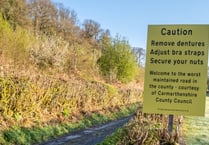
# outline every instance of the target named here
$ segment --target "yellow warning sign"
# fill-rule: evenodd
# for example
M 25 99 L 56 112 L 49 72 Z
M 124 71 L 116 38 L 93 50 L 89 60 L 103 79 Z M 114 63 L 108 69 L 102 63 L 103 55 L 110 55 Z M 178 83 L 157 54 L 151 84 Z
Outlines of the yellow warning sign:
M 148 113 L 176 114 L 183 115 L 187 115 L 204 116 L 205 112 L 206 89 L 207 85 L 208 52 L 209 34 L 209 25 L 148 25 L 148 35 L 146 56 L 145 77 L 144 89 L 143 106 L 143 112 Z

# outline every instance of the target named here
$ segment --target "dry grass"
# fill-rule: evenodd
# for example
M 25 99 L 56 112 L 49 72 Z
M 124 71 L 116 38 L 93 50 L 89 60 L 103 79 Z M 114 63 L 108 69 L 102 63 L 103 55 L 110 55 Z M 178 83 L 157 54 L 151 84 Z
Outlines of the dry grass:
M 175 145 L 181 142 L 180 137 L 176 130 L 175 130 L 178 123 L 178 116 L 175 117 L 174 122 L 174 130 L 172 134 L 169 134 L 167 130 L 168 119 L 168 115 L 156 114 L 150 114 L 142 113 L 142 106 L 140 106 L 134 118 L 127 124 L 121 129 L 120 129 L 111 136 L 107 137 L 106 139 L 101 145 L 115 144 L 120 145 Z
M 168 134 L 167 127 L 168 121 L 168 117 L 167 115 L 155 114 L 145 114 L 141 112 L 141 108 L 139 108 L 137 113 L 134 119 L 130 122 L 129 122 L 125 128 L 126 136 L 117 144 L 128 144 L 130 143 L 136 145 L 140 144 L 151 145 L 156 145 L 160 144 L 169 145 L 174 145 L 179 142 L 179 138 L 178 133 L 177 135 L 175 131 L 171 134 L 172 135 Z M 175 124 L 176 126 L 178 121 L 178 117 L 175 117 Z
M 132 103 L 138 102 L 140 99 L 141 91 L 138 89 L 131 90 L 131 88 L 121 89 L 105 83 L 94 81 L 88 81 L 79 77 L 69 78 L 66 80 L 62 78 L 56 78 L 44 75 L 36 75 L 34 74 L 30 76 L 26 75 L 24 76 L 13 74 L 9 74 L 7 71 L 6 75 L 0 77 L 0 108 L 1 130 L 14 125 L 24 126 L 29 127 L 36 124 L 40 124 L 52 122 L 61 122 L 71 120 L 81 115 L 111 107 L 115 107 Z

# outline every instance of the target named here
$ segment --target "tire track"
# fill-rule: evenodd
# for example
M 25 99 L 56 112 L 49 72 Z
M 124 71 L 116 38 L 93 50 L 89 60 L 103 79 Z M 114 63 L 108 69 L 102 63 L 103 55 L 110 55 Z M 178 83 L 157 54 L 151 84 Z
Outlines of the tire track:
M 98 126 L 99 127 L 90 128 L 83 130 L 73 132 L 56 139 L 43 143 L 39 144 L 40 145 L 95 145 L 100 142 L 104 140 L 106 136 L 111 134 L 130 120 L 133 116 L 134 115 L 130 115 L 130 116 L 114 121 Z

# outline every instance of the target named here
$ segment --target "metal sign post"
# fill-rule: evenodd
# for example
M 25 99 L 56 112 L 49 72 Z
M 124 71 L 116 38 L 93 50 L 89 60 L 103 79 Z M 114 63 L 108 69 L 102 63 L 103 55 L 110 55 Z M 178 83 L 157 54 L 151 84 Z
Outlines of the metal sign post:
M 169 115 L 168 126 L 168 132 L 170 136 L 172 134 L 173 126 L 173 121 L 174 115 Z

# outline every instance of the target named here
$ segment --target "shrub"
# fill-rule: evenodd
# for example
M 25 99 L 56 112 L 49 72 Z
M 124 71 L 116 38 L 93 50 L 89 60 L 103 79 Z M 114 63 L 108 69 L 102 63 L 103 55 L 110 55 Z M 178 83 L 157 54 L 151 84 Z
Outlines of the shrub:
M 68 43 L 60 38 L 53 36 L 49 37 L 44 36 L 38 37 L 37 38 L 35 42 L 30 50 L 30 54 L 32 62 L 39 66 L 39 68 L 45 68 L 49 66 L 52 67 L 56 67 L 60 69 L 63 69 L 64 66 L 67 61 L 67 57 L 69 52 L 68 49 Z
M 9 43 L 8 40 L 9 40 L 7 36 L 11 33 L 11 28 L 7 22 L 2 19 L 4 18 L 0 17 L 0 54 L 2 54 L 4 49 L 5 52 L 5 49 Z
M 114 81 L 115 79 L 119 80 L 123 82 L 127 82 L 135 78 L 137 71 L 137 64 L 135 60 L 135 58 L 132 52 L 131 53 L 131 48 L 127 41 L 123 40 L 121 40 L 117 37 L 112 44 L 107 47 L 101 57 L 99 58 L 98 63 L 102 72 L 103 75 L 107 77 L 110 81 Z
M 15 63 L 20 62 L 26 61 L 28 60 L 29 52 L 28 54 L 29 47 L 31 43 L 31 38 L 32 38 L 29 32 L 19 27 L 17 27 L 15 31 L 13 31 L 11 26 L 4 20 L 0 16 L 0 54 L 4 54 L 7 57 L 11 58 Z

